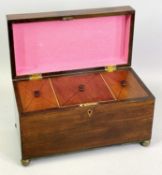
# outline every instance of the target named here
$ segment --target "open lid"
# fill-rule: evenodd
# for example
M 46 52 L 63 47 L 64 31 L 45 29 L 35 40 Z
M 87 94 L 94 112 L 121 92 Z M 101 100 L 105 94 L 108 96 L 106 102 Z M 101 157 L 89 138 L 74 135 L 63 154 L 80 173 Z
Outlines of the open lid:
M 122 7 L 118 8 L 114 8 L 72 11 L 53 13 L 28 14 L 22 15 L 8 15 L 8 21 L 10 45 L 12 69 L 12 74 L 13 78 L 41 73 L 53 73 L 65 71 L 70 71 L 91 68 L 103 67 L 111 65 L 125 66 L 131 64 L 131 58 L 133 34 L 134 16 L 134 10 L 129 7 Z

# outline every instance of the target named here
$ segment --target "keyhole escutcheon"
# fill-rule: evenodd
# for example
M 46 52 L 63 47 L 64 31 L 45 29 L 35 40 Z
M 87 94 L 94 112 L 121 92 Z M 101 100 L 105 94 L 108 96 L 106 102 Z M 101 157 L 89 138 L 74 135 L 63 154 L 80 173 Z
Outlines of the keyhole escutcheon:
M 87 112 L 89 117 L 91 117 L 93 113 L 93 110 L 92 109 L 88 109 L 88 111 Z

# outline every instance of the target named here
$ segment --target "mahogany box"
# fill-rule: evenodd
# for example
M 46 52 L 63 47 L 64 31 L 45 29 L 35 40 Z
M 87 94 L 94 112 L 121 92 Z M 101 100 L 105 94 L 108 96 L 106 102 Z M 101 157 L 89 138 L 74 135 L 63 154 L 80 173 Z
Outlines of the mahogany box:
M 154 104 L 155 98 L 139 78 L 131 66 L 134 24 L 135 14 L 135 10 L 127 5 L 122 7 L 108 8 L 40 13 L 29 14 L 7 15 L 11 64 L 13 85 L 17 104 L 19 120 L 17 124 L 20 131 L 20 135 L 22 155 L 22 165 L 28 165 L 31 159 L 38 157 L 61 153 L 116 144 L 131 142 L 138 142 L 145 146 L 149 144 L 151 138 L 153 118 Z

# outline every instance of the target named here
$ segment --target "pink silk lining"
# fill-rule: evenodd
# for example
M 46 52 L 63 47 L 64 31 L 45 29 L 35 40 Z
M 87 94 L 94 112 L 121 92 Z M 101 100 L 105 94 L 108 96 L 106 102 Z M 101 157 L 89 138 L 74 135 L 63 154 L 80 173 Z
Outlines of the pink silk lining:
M 63 71 L 88 68 L 105 66 L 110 65 L 116 65 L 127 64 L 128 60 L 129 40 L 131 15 L 120 15 L 122 16 L 101 17 L 78 19 L 67 21 L 58 20 L 39 22 L 18 23 L 12 24 L 13 30 L 14 47 L 15 53 L 16 75 L 25 75 L 37 73 L 42 73 Z

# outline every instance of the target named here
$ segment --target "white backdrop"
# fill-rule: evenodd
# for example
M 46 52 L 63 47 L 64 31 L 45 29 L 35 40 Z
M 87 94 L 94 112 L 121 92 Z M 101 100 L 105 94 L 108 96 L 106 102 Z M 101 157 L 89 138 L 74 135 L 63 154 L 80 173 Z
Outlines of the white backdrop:
M 90 175 L 91 174 L 96 175 L 100 174 L 105 175 L 125 175 L 129 174 L 134 175 L 151 175 L 155 174 L 162 175 L 162 111 L 162 52 L 162 0 L 156 0 L 152 1 L 146 0 L 94 0 L 17 0 L 0 0 L 0 174 L 11 175 L 28 175 L 36 174 L 43 175 L 43 174 L 50 175 L 57 174 L 61 175 L 86 174 Z M 136 15 L 134 39 L 133 56 L 132 66 L 140 76 L 156 97 L 156 104 L 152 140 L 150 147 L 146 148 L 142 147 L 138 144 L 131 144 L 121 145 L 87 151 L 38 159 L 39 160 L 34 160 L 28 168 L 22 167 L 19 162 L 20 156 L 20 150 L 16 131 L 14 127 L 15 120 L 14 115 L 13 95 L 10 72 L 9 53 L 7 33 L 7 28 L 5 15 L 13 13 L 39 12 L 44 11 L 67 10 L 73 9 L 94 8 L 113 6 L 118 6 L 120 5 L 132 5 L 136 10 Z

